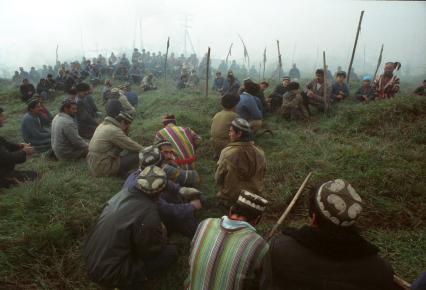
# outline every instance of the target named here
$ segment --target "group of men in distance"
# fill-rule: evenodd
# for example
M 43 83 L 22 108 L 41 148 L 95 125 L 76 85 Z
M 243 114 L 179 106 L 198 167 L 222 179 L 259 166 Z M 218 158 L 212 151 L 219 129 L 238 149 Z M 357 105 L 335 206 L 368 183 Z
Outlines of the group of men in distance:
M 225 212 L 221 218 L 209 218 L 198 223 L 195 213 L 206 205 L 206 199 L 198 189 L 200 181 L 196 168 L 196 151 L 201 139 L 192 129 L 179 125 L 174 115 L 166 114 L 151 146 L 144 147 L 129 137 L 129 129 L 136 115 L 134 110 L 129 110 L 123 87 L 111 89 L 106 102 L 107 116 L 99 124 L 84 118 L 96 119 L 97 109 L 91 105 L 89 84 L 81 83 L 75 86 L 75 94 L 66 97 L 52 123 L 51 147 L 57 158 L 68 160 L 86 157 L 89 170 L 93 176 L 121 176 L 127 178 L 121 190 L 108 201 L 84 246 L 84 258 L 89 277 L 103 287 L 125 289 L 142 289 L 148 281 L 163 274 L 177 260 L 178 250 L 169 240 L 170 233 L 176 233 L 192 239 L 189 260 L 189 273 L 184 285 L 188 289 L 393 289 L 393 269 L 378 254 L 378 248 L 364 239 L 358 232 L 356 221 L 362 212 L 364 205 L 361 197 L 347 181 L 340 179 L 328 181 L 309 192 L 309 224 L 298 229 L 286 228 L 268 242 L 255 230 L 269 202 L 264 198 L 264 178 L 266 171 L 265 152 L 253 142 L 254 131 L 261 127 L 262 109 L 259 105 L 260 85 L 248 79 L 237 90 L 240 94 L 222 90 L 221 102 L 224 109 L 213 118 L 211 130 L 214 147 L 219 159 L 214 177 L 219 188 L 216 205 Z M 43 144 L 11 143 L 2 138 L 0 142 L 1 177 L 2 187 L 37 177 L 34 172 L 15 171 L 14 165 L 22 162 Z M 313 104 L 321 94 L 322 83 L 320 70 L 316 78 L 307 87 L 306 96 L 298 101 L 303 105 L 306 99 Z M 41 127 L 41 101 L 30 99 L 27 118 L 34 128 Z M 4 110 L 0 110 L 0 126 L 4 121 Z M 382 79 L 393 79 L 396 87 L 396 78 L 385 74 Z M 83 119 L 76 123 L 74 117 L 83 113 Z M 88 126 L 80 131 L 79 124 Z M 342 94 L 338 90 L 336 100 Z

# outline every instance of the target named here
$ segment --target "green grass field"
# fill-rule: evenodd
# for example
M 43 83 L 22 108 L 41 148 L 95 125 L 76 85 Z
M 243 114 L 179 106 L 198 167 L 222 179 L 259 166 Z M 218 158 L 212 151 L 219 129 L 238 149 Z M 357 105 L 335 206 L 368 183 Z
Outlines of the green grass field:
M 366 104 L 358 104 L 350 99 L 332 109 L 328 116 L 316 114 L 309 123 L 288 122 L 273 114 L 266 118 L 267 126 L 274 131 L 274 136 L 265 135 L 255 140 L 265 150 L 267 161 L 267 171 L 265 197 L 273 202 L 260 228 L 264 234 L 281 213 L 309 171 L 315 172 L 308 185 L 314 186 L 333 178 L 343 178 L 350 181 L 363 198 L 366 204 L 364 215 L 359 221 L 362 234 L 379 246 L 382 255 L 391 262 L 396 272 L 407 280 L 412 281 L 426 266 L 426 98 L 402 95 L 389 101 Z M 43 174 L 37 182 L 1 191 L 0 196 L 0 289 L 100 289 L 87 279 L 81 257 L 82 245 L 88 232 L 100 213 L 105 202 L 121 188 L 123 180 L 116 178 L 95 178 L 90 176 L 84 160 L 68 163 L 51 161 L 41 156 L 35 156 L 20 168 L 31 168 Z M 216 162 L 212 159 L 213 151 L 208 141 L 211 117 L 220 109 L 219 99 L 212 91 L 207 99 L 200 90 L 188 90 L 176 91 L 171 84 L 163 85 L 158 91 L 141 93 L 137 117 L 132 125 L 131 137 L 145 145 L 152 143 L 156 130 L 161 129 L 161 118 L 164 113 L 176 113 L 178 124 L 191 127 L 205 139 L 198 151 L 199 159 L 197 166 L 202 178 L 201 190 L 211 199 L 215 198 L 216 187 L 213 178 Z M 0 135 L 19 142 L 21 138 L 19 129 L 20 119 L 25 111 L 25 105 L 20 102 L 18 91 L 3 81 L 0 85 L 0 105 L 8 116 L 7 123 L 0 130 Z M 181 289 L 188 269 L 187 258 L 190 240 L 172 235 L 171 242 L 180 245 L 180 260 L 170 271 L 152 282 L 152 289 Z M 286 223 L 300 225 L 307 220 L 306 195 L 297 204 Z M 200 212 L 200 218 L 224 214 L 213 207 Z M 58 96 L 55 101 L 46 105 L 55 114 L 63 97 Z M 102 110 L 100 88 L 93 94 Z

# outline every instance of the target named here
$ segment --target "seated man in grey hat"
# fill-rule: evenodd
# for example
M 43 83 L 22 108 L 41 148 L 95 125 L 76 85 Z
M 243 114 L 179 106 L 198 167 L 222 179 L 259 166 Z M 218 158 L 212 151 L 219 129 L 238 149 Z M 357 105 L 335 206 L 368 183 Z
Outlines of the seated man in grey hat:
M 87 156 L 87 160 L 90 171 L 95 176 L 127 175 L 129 171 L 138 167 L 139 159 L 138 154 L 143 148 L 141 145 L 134 141 L 128 136 L 133 117 L 126 113 L 120 112 L 115 118 L 107 116 L 104 120 L 96 129 L 92 138 L 89 144 L 89 151 Z M 122 154 L 124 150 L 128 152 L 124 155 Z
M 84 246 L 84 258 L 89 277 L 104 288 L 118 288 L 122 290 L 128 290 L 145 289 L 144 283 L 155 275 L 161 274 L 174 263 L 177 258 L 177 250 L 175 246 L 168 244 L 166 229 L 161 220 L 157 204 L 157 200 L 168 184 L 165 172 L 156 166 L 149 166 L 140 173 L 135 184 L 128 188 L 124 188 L 108 201 L 97 223 L 91 232 Z
M 281 106 L 279 110 L 280 115 L 288 120 L 306 120 L 309 118 L 309 114 L 304 104 L 303 98 L 299 91 L 299 83 L 295 82 L 290 82 L 287 87 L 288 91 L 283 95 L 283 101 Z
M 381 290 L 386 289 L 393 289 L 393 271 L 390 265 L 381 258 L 378 254 L 379 249 L 367 241 L 359 234 L 355 224 L 363 209 L 363 203 L 361 197 L 349 183 L 341 179 L 325 182 L 319 189 L 312 189 L 309 198 L 309 206 L 310 224 L 297 229 L 289 228 L 283 230 L 281 234 L 274 236 L 271 241 L 272 268 L 276 289 L 356 290 L 371 289 Z
M 221 152 L 217 165 L 215 176 L 215 180 L 220 189 L 217 195 L 220 200 L 225 206 L 229 206 L 237 200 L 239 192 L 244 189 L 257 194 L 263 191 L 264 185 L 264 177 L 266 169 L 266 160 L 263 150 L 256 146 L 251 140 L 251 133 L 250 124 L 245 120 L 241 118 L 236 118 L 231 124 L 229 131 L 230 142 Z
M 185 289 L 191 290 L 206 289 L 231 289 L 235 290 L 250 289 L 269 289 L 272 278 L 270 266 L 269 244 L 257 233 L 255 228 L 259 222 L 268 202 L 262 197 L 244 190 L 238 193 L 238 197 L 229 210 L 228 215 L 218 218 L 209 218 L 201 222 L 193 239 L 189 261 L 190 269 Z
M 168 177 L 167 188 L 162 192 L 158 201 L 158 206 L 162 221 L 163 221 L 169 233 L 174 232 L 178 232 L 187 237 L 192 239 L 198 224 L 195 215 L 196 212 L 202 208 L 202 201 L 204 198 L 199 190 L 189 187 L 182 187 L 178 184 L 174 182 Z M 129 175 L 123 187 L 124 188 L 128 188 L 136 184 L 138 176 L 143 169 L 151 165 L 160 166 L 164 159 L 157 145 L 153 145 L 144 148 L 139 155 L 140 167 L 138 170 Z

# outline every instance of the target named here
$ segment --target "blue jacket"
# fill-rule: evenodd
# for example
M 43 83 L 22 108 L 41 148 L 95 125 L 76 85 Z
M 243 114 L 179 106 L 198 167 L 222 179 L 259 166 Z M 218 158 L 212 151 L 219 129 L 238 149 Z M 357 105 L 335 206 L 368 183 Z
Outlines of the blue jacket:
M 180 186 L 174 182 L 168 181 L 167 187 L 166 191 L 162 193 L 158 201 L 158 208 L 161 216 L 166 217 L 180 219 L 184 219 L 194 217 L 195 208 L 189 203 L 184 203 L 182 198 L 179 192 Z M 140 171 L 138 170 L 128 176 L 123 187 L 123 189 L 132 187 L 136 185 L 136 181 Z M 179 199 L 181 203 L 171 203 L 172 199 L 175 202 Z
M 41 121 L 39 117 L 35 117 L 28 112 L 24 116 L 22 120 L 21 127 L 21 131 L 24 141 L 34 146 L 38 146 L 50 144 L 51 140 L 51 134 L 49 130 L 43 127 Z
M 240 100 L 236 107 L 236 113 L 242 118 L 248 121 L 259 120 L 263 119 L 262 118 L 262 113 L 259 107 L 259 105 L 255 97 L 245 92 L 243 92 L 240 96 Z
M 349 93 L 349 91 L 348 87 L 346 83 L 344 83 L 341 85 L 337 83 L 335 83 L 332 85 L 332 89 L 331 98 L 333 102 L 334 102 L 338 101 L 337 96 L 341 90 L 344 94 L 344 98 L 348 97 Z
M 136 107 L 138 103 L 138 96 L 135 92 L 131 91 L 130 91 L 126 93 L 126 96 L 129 102 L 132 106 Z

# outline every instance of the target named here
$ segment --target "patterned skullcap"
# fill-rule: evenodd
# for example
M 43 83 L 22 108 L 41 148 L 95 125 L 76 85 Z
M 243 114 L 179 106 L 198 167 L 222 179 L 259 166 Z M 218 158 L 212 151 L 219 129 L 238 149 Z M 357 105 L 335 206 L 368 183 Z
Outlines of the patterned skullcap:
M 361 213 L 362 211 L 362 199 L 352 186 L 347 182 L 341 179 L 337 179 L 332 181 L 329 181 L 321 185 L 316 196 L 316 204 L 321 214 L 327 219 L 337 226 L 347 227 L 353 225 Z
M 140 168 L 142 169 L 148 166 L 155 165 L 159 164 L 162 160 L 162 155 L 160 151 L 157 146 L 150 145 L 152 146 L 145 147 L 139 154 Z
M 236 202 L 238 205 L 260 212 L 264 212 L 268 203 L 268 201 L 262 197 L 258 195 L 252 193 L 245 190 L 242 190 Z
M 166 123 L 167 123 L 171 122 L 176 123 L 176 119 L 175 115 L 169 114 L 167 114 L 163 116 L 163 124 Z
M 156 148 L 160 148 L 160 147 L 165 145 L 172 146 L 173 146 L 171 142 L 167 140 L 160 140 L 156 142 L 155 145 L 156 146 L 158 147 Z
M 250 132 L 251 130 L 249 122 L 242 118 L 237 118 L 233 120 L 231 124 L 235 127 L 243 131 Z
M 137 179 L 137 187 L 143 192 L 149 195 L 155 195 L 160 193 L 166 188 L 167 182 L 167 178 L 166 174 L 160 167 L 154 166 L 149 166 L 141 171 Z
M 135 118 L 131 115 L 125 112 L 120 112 L 117 116 L 116 118 L 120 118 L 130 123 L 132 123 L 134 119 Z
M 111 91 L 111 96 L 116 97 L 118 97 L 120 94 L 120 90 L 117 88 L 112 88 Z

